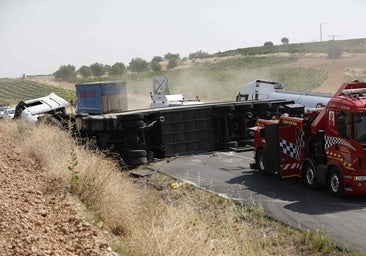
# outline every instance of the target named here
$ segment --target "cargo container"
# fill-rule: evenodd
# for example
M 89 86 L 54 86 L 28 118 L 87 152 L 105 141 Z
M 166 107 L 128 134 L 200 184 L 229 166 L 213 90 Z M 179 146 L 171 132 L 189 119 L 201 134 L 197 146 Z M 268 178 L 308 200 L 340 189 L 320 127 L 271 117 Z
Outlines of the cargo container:
M 127 100 L 127 96 L 126 83 L 123 81 L 111 81 L 109 82 L 100 82 L 88 83 L 76 84 L 77 104 L 76 109 L 76 113 L 98 114 L 111 113 L 122 112 L 128 110 Z

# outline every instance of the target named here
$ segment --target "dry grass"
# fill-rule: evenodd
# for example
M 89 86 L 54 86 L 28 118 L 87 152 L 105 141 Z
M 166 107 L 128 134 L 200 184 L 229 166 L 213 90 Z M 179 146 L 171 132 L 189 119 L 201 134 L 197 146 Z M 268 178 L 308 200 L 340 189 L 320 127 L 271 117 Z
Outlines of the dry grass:
M 266 218 L 261 208 L 248 206 L 243 208 L 231 201 L 184 184 L 175 189 L 170 186 L 173 180 L 156 172 L 151 177 L 143 179 L 130 178 L 127 171 L 121 172 L 118 165 L 97 152 L 92 153 L 81 146 L 76 145 L 67 132 L 62 132 L 55 128 L 44 125 L 30 126 L 22 122 L 0 122 L 1 132 L 11 134 L 21 149 L 23 155 L 38 163 L 41 170 L 52 182 L 54 189 L 63 189 L 79 197 L 98 217 L 94 223 L 110 229 L 115 236 L 113 249 L 123 255 L 311 255 L 343 255 L 347 253 L 338 249 L 326 237 L 318 232 L 307 232 L 303 233 Z

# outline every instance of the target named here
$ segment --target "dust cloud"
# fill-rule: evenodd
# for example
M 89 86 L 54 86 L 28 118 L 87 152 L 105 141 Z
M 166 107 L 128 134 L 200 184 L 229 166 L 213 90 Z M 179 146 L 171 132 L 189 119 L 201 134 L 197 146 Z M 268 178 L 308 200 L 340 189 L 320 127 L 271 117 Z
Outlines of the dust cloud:
M 185 100 L 196 100 L 196 98 L 203 102 L 211 102 L 234 101 L 241 87 L 242 87 L 247 83 L 257 79 L 268 79 L 268 72 L 264 69 L 239 72 L 223 71 L 216 73 L 207 74 L 207 72 L 200 70 L 196 70 L 193 66 L 192 68 L 178 69 L 171 72 L 167 75 L 169 82 L 168 84 L 171 94 L 182 94 Z M 136 81 L 127 81 L 127 86 L 129 103 L 129 109 L 136 109 L 147 108 L 151 102 L 150 93 L 152 90 L 152 80 L 153 76 Z

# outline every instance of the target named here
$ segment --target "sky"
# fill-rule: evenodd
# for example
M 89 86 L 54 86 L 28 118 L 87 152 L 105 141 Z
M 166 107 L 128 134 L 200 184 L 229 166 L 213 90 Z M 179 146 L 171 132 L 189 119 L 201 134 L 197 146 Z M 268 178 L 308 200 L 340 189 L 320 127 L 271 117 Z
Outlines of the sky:
M 142 58 L 149 62 L 155 56 L 163 56 L 167 53 L 178 53 L 182 58 L 200 50 L 211 53 L 255 46 L 262 46 L 267 40 L 280 45 L 282 37 L 287 37 L 290 43 L 296 43 L 335 39 L 340 40 L 366 37 L 365 22 L 366 1 L 362 0 L 247 0 L 96 0 L 0 0 L 0 77 L 20 77 L 24 75 L 39 75 L 52 74 L 63 65 L 74 65 L 77 69 L 84 65 L 88 66 L 96 62 L 109 65 L 120 62 L 128 66 L 132 58 Z

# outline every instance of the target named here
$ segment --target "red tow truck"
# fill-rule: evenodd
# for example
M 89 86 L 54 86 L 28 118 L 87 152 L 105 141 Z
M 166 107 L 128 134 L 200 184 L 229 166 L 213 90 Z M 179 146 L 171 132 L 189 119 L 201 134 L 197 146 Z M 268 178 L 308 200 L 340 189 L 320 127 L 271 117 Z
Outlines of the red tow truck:
M 348 83 L 344 83 L 333 96 L 325 107 L 321 109 L 306 110 L 297 104 L 284 105 L 280 117 L 271 120 L 257 119 L 255 127 L 250 128 L 254 133 L 254 149 L 255 167 L 266 175 L 275 174 L 280 178 L 284 178 L 297 176 L 302 178 L 307 186 L 311 188 L 317 188 L 322 184 L 328 185 L 329 190 L 334 196 L 341 197 L 348 195 L 366 195 L 366 83 L 355 81 Z

